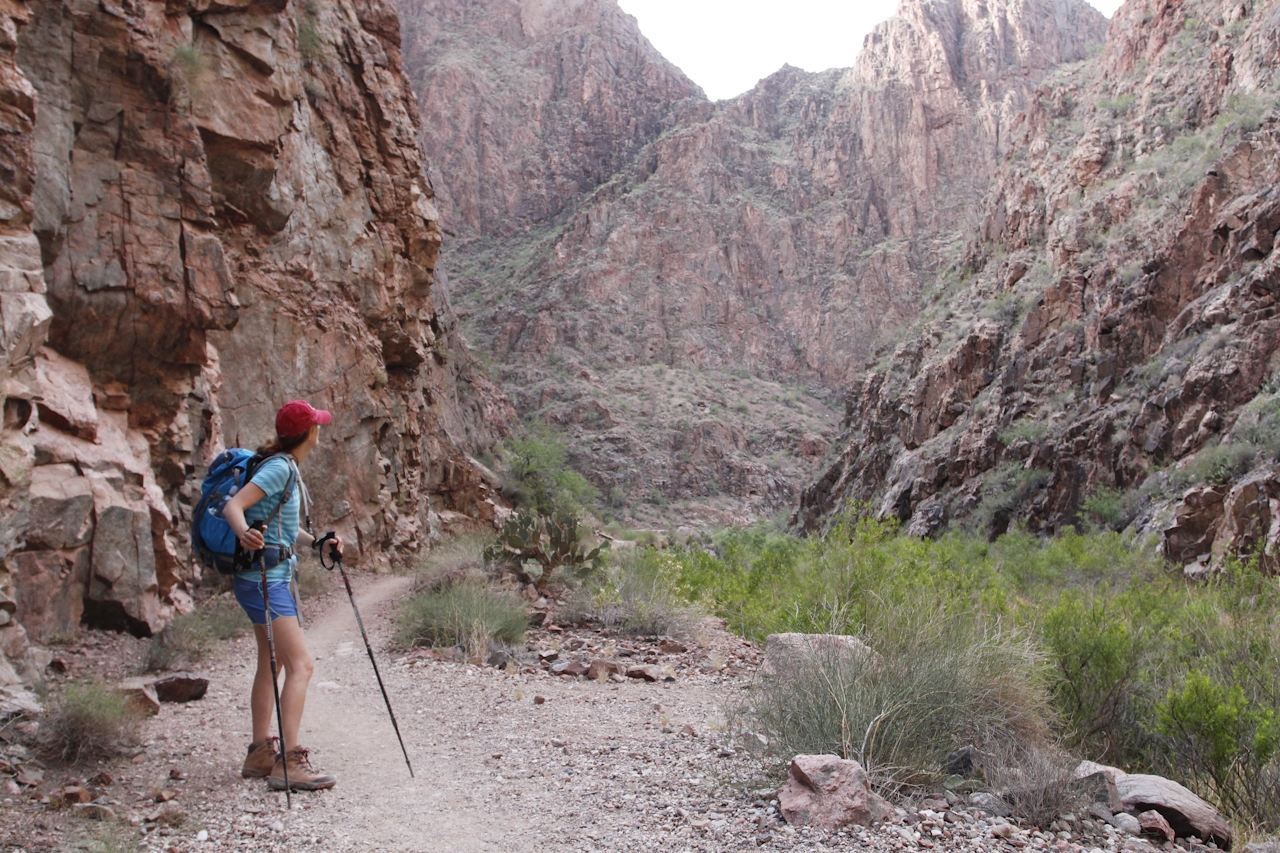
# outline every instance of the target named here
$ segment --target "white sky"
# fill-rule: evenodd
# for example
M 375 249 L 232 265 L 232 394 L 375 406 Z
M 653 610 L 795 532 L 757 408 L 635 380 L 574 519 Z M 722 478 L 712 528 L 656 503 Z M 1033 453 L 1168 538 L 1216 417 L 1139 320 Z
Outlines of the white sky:
M 812 72 L 852 65 L 867 33 L 876 24 L 892 16 L 900 0 L 674 0 L 618 0 L 624 10 L 638 19 L 642 31 L 663 55 L 680 68 L 714 100 L 733 97 L 752 88 L 758 80 L 789 64 Z M 1109 17 L 1121 4 L 1122 0 L 1088 0 Z

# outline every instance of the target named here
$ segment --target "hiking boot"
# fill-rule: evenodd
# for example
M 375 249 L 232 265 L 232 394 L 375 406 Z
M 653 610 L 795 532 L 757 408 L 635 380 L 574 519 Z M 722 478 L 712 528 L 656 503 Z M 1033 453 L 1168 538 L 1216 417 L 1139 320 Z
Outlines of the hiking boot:
M 245 778 L 264 778 L 269 776 L 278 756 L 276 746 L 278 738 L 270 737 L 260 743 L 248 746 L 248 753 L 242 768 L 241 775 Z
M 294 747 L 287 752 L 289 789 L 310 791 L 332 788 L 336 783 L 336 778 L 332 775 L 317 773 L 311 765 L 308 757 L 309 751 L 303 747 Z M 284 756 L 277 755 L 269 779 L 269 787 L 273 790 L 285 790 L 284 769 Z

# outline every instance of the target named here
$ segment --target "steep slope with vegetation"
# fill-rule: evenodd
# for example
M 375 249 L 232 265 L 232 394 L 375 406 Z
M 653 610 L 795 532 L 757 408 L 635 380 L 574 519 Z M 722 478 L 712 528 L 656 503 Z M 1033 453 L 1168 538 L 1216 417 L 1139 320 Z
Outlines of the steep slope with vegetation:
M 1277 108 L 1280 13 L 1270 4 L 1190 0 L 1156 3 L 1133 0 L 1117 12 L 1102 56 L 1062 71 L 1038 91 L 982 209 L 982 219 L 936 284 L 916 328 L 885 348 L 848 397 L 840 457 L 804 496 L 798 520 L 812 530 L 847 499 L 865 501 L 923 535 L 955 523 L 995 536 L 1021 518 L 1034 530 L 1053 531 L 1085 523 L 1160 532 L 1167 556 L 1194 569 L 1263 547 L 1263 563 L 1274 568 L 1280 536 L 1280 386 L 1277 254 L 1272 251 L 1280 221 L 1280 123 Z
M 700 511 L 706 520 L 736 521 L 789 508 L 829 445 L 834 420 L 824 401 L 853 376 L 879 331 L 896 329 L 916 316 L 921 281 L 975 210 L 1035 86 L 1058 63 L 1079 59 L 1104 35 L 1105 21 L 1091 6 L 1075 0 L 909 1 L 869 37 L 855 68 L 813 74 L 786 67 L 738 99 L 711 105 L 646 43 L 633 22 L 610 2 L 569 3 L 553 15 L 531 0 L 450 5 L 401 0 L 402 13 L 427 48 L 409 47 L 408 61 L 425 115 L 455 111 L 452 123 L 426 122 L 423 145 L 436 162 L 458 165 L 457 183 L 480 207 L 459 196 L 443 209 L 446 226 L 477 237 L 452 248 L 446 259 L 470 333 L 499 363 L 497 370 L 519 410 L 562 425 L 570 435 L 573 460 L 619 505 L 643 520 L 671 519 Z M 618 157 L 598 156 L 603 143 Z

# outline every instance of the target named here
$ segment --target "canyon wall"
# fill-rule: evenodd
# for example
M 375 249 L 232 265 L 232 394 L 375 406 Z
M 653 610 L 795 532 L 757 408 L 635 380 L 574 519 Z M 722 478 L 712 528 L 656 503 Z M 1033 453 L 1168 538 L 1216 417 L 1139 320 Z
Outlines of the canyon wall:
M 814 74 L 786 67 L 737 99 L 710 104 L 654 55 L 631 19 L 603 0 L 565 5 L 552 16 L 533 1 L 465 3 L 466 15 L 418 0 L 400 0 L 408 30 L 437 33 L 435 44 L 466 43 L 431 55 L 408 48 L 406 60 L 426 115 L 458 109 L 451 121 L 424 124 L 424 147 L 440 163 L 457 163 L 469 197 L 488 200 L 483 206 L 445 205 L 445 225 L 469 236 L 445 254 L 471 334 L 500 361 L 498 371 L 518 408 L 565 426 L 580 466 L 623 505 L 645 502 L 662 518 L 664 500 L 680 500 L 679 515 L 720 503 L 726 513 L 710 520 L 745 520 L 790 506 L 835 434 L 834 418 L 823 402 L 857 375 L 877 336 L 914 319 L 923 282 L 977 208 L 1036 85 L 1057 65 L 1081 59 L 1105 33 L 1105 18 L 1078 0 L 908 1 L 868 37 L 855 67 Z M 592 143 L 601 139 L 626 158 L 601 158 Z M 509 168 L 486 167 L 496 151 Z M 571 132 L 552 131 L 568 115 Z
M 254 446 L 272 436 L 277 405 L 298 396 L 333 412 L 334 420 L 303 467 L 317 529 L 337 528 L 349 542 L 352 562 L 374 565 L 405 559 L 439 534 L 441 516 L 491 521 L 497 511 L 488 474 L 467 455 L 490 444 L 508 414 L 505 403 L 460 345 L 454 319 L 432 285 L 442 237 L 420 151 L 417 107 L 401 74 L 399 25 L 393 8 L 378 0 L 294 3 L 289 0 L 6 0 L 0 48 L 4 117 L 0 300 L 4 323 L 4 432 L 0 450 L 6 512 L 0 529 L 5 621 L 17 626 L 2 646 L 19 670 L 30 662 L 23 635 L 42 643 L 76 632 L 82 623 L 148 635 L 189 606 L 201 574 L 192 566 L 186 534 L 205 465 L 224 446 Z
M 833 465 L 804 495 L 797 521 L 813 529 L 848 499 L 866 501 L 880 515 L 896 516 L 915 533 L 934 534 L 954 523 L 997 535 L 1019 518 L 1037 531 L 1093 525 L 1149 531 L 1161 539 L 1166 555 L 1197 575 L 1228 556 L 1258 554 L 1273 569 L 1280 540 L 1280 281 L 1274 244 L 1280 221 L 1280 117 L 1277 113 L 1280 12 L 1271 4 L 1212 0 L 1130 1 L 1117 13 L 1099 60 L 1057 75 L 1037 92 L 981 208 L 982 214 L 913 331 L 879 353 L 880 359 L 848 396 L 842 447 Z

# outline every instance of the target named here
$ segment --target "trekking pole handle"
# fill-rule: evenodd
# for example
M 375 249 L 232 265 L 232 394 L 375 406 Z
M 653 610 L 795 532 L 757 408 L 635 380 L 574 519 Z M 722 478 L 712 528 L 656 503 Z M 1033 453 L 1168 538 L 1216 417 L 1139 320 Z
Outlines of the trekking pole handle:
M 342 553 L 335 547 L 332 551 L 331 563 L 325 563 L 324 545 L 327 542 L 338 539 L 335 531 L 328 531 L 321 537 L 312 542 L 312 548 L 319 552 L 319 559 L 322 567 L 331 572 L 338 564 L 342 562 Z

